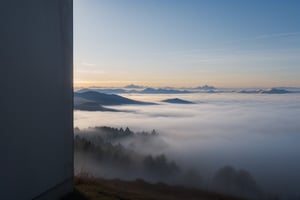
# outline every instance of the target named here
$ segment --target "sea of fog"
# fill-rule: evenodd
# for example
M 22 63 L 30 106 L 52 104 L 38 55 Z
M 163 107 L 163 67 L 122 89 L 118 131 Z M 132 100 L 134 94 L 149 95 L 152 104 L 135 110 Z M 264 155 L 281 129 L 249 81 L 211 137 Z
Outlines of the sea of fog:
M 141 146 L 140 151 L 150 151 L 154 154 L 164 153 L 184 167 L 196 167 L 204 178 L 209 179 L 218 168 L 227 165 L 248 170 L 255 178 L 260 186 L 264 191 L 281 194 L 299 194 L 300 176 L 300 94 L 267 94 L 208 93 L 195 94 L 154 95 L 144 94 L 133 94 L 121 95 L 132 99 L 159 103 L 155 105 L 111 106 L 124 112 L 100 112 L 74 111 L 74 126 L 81 129 L 96 126 L 127 127 L 135 131 L 150 131 L 154 128 L 163 138 L 167 145 L 163 148 L 143 149 Z M 160 101 L 169 98 L 179 98 L 195 102 L 195 104 L 176 104 L 164 103 Z

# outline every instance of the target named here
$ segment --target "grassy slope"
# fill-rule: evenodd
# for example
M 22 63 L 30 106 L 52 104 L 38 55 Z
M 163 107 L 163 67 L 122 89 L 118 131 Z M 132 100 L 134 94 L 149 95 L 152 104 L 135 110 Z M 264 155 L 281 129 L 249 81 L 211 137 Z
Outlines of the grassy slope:
M 228 199 L 238 200 L 239 198 L 228 196 L 196 189 L 190 189 L 179 186 L 170 186 L 165 184 L 159 183 L 155 184 L 151 184 L 141 180 L 132 181 L 112 180 L 99 179 L 87 178 L 74 178 L 75 191 L 63 200 L 101 200 L 128 200 L 130 199 L 147 200 L 194 200 L 198 199 L 205 200 L 230 200 Z

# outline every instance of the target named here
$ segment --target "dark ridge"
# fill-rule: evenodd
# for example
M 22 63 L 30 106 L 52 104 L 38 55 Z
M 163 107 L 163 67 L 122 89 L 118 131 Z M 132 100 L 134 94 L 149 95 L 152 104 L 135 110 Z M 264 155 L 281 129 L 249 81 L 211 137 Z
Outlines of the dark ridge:
M 119 105 L 130 104 L 147 105 L 151 105 L 155 104 L 153 103 L 138 101 L 123 97 L 118 95 L 112 94 L 108 94 L 92 91 L 87 91 L 85 92 L 79 93 L 75 92 L 74 95 L 74 97 L 79 97 L 92 101 L 99 103 L 101 105 Z
M 177 98 L 174 98 L 170 99 L 162 100 L 162 102 L 172 103 L 177 104 L 194 104 L 194 102 L 189 101 Z
M 74 110 L 91 111 L 106 111 L 115 112 L 119 112 L 118 110 L 104 107 L 98 103 L 96 102 L 86 102 L 79 104 L 75 104 L 74 106 Z

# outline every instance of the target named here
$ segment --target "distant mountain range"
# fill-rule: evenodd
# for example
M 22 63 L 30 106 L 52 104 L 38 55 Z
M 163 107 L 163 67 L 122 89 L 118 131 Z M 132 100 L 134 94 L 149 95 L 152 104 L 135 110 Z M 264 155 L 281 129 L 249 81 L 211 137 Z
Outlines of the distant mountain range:
M 94 88 L 88 89 L 90 88 L 85 88 L 83 89 L 77 90 L 76 93 L 82 93 L 90 91 L 95 91 L 100 93 L 111 94 L 117 94 L 128 93 L 132 93 L 128 90 L 127 90 L 119 88 Z
M 178 94 L 201 93 L 233 93 L 256 94 L 277 94 L 296 93 L 300 93 L 300 88 L 288 88 L 282 87 L 267 89 L 242 89 L 218 88 L 214 88 L 216 87 L 206 85 L 193 88 L 153 88 L 149 87 L 145 88 L 142 86 L 135 85 L 131 84 L 126 86 L 122 88 L 85 88 L 74 91 L 77 93 L 83 93 L 92 91 L 95 92 L 107 94 L 129 94 L 133 93 L 140 94 Z
M 135 84 L 132 84 L 124 86 L 124 88 L 131 89 L 137 89 L 146 88 L 144 86 L 134 85 Z
M 213 86 L 203 85 L 205 86 L 200 86 L 195 88 L 195 89 L 204 90 L 213 90 L 217 89 Z
M 280 94 L 293 93 L 285 89 L 272 88 L 272 89 L 262 91 L 263 94 Z
M 184 90 L 176 89 L 154 88 L 148 88 L 137 90 L 138 89 L 133 89 L 131 90 L 127 88 L 128 89 L 116 88 L 95 88 L 91 89 L 81 89 L 75 92 L 80 93 L 81 93 L 89 91 L 96 91 L 100 93 L 111 94 L 122 94 L 131 93 L 150 94 L 179 94 L 194 93 L 195 91 Z
M 272 89 L 262 90 L 264 89 L 250 90 L 242 90 L 237 93 L 253 94 L 280 94 L 295 93 L 293 92 L 285 89 L 275 88 L 270 88 Z
M 157 88 L 159 89 L 151 88 L 147 88 L 143 90 L 138 93 L 149 94 L 179 94 L 192 93 L 192 91 L 184 90 L 171 89 Z
M 162 102 L 170 103 L 179 104 L 194 104 L 194 102 L 188 101 L 182 99 L 176 98 L 172 98 L 170 99 L 162 100 Z

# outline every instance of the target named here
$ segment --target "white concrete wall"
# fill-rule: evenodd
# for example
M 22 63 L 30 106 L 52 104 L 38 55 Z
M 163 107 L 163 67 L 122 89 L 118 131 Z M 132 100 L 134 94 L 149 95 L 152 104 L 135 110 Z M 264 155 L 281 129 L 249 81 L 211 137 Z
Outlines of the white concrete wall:
M 73 56 L 73 6 L 72 0 L 1 0 L 0 5 L 0 136 L 0 199 L 7 200 L 14 199 L 19 200 L 39 197 L 46 199 L 54 199 L 60 195 L 72 190 L 73 162 L 73 119 L 72 78 Z

